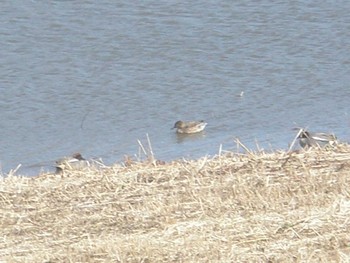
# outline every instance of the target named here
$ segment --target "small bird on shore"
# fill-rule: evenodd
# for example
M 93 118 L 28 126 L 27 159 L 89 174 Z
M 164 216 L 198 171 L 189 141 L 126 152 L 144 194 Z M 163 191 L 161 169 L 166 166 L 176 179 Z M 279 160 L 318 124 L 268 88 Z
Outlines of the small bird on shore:
M 337 143 L 337 139 L 335 135 L 333 134 L 319 133 L 309 132 L 305 130 L 302 129 L 298 137 L 300 146 L 304 148 L 306 148 L 314 146 L 318 146 L 323 147 L 327 145 L 333 145 Z
M 202 120 L 200 121 L 192 121 L 188 122 L 182 121 L 177 121 L 172 129 L 177 129 L 176 132 L 182 134 L 189 134 L 196 133 L 200 132 L 204 130 L 207 124 L 207 123 Z
M 85 167 L 89 166 L 89 162 L 85 159 L 84 159 L 80 153 L 74 153 L 73 155 L 69 157 L 65 157 L 56 161 L 56 166 L 55 164 L 56 169 L 56 173 L 60 173 L 64 170 L 80 169 Z

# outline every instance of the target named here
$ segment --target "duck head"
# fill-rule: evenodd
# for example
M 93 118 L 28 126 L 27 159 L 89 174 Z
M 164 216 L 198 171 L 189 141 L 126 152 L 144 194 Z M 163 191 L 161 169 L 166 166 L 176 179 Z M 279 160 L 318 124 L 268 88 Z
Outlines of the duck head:
M 182 128 L 184 126 L 184 122 L 179 120 L 180 121 L 178 121 L 175 123 L 173 128 L 172 129 L 178 128 Z

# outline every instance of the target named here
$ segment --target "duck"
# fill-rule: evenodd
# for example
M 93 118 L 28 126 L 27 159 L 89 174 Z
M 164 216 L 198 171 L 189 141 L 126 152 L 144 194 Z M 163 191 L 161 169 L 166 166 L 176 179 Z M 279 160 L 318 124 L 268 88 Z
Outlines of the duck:
M 198 121 L 190 121 L 186 122 L 180 120 L 175 123 L 173 128 L 171 129 L 177 129 L 176 132 L 182 134 L 191 134 L 200 132 L 204 130 L 207 124 L 207 123 L 202 120 Z
M 55 164 L 56 169 L 56 173 L 62 173 L 64 169 L 65 170 L 80 169 L 89 166 L 89 162 L 84 158 L 82 156 L 80 153 L 74 153 L 73 155 L 69 157 L 65 157 L 60 159 L 56 161 L 56 166 Z
M 301 129 L 301 130 L 298 137 L 300 146 L 303 148 L 308 148 L 314 146 L 325 147 L 323 146 L 329 145 L 333 145 L 337 143 L 337 139 L 335 135 L 333 134 L 321 133 L 311 132 Z

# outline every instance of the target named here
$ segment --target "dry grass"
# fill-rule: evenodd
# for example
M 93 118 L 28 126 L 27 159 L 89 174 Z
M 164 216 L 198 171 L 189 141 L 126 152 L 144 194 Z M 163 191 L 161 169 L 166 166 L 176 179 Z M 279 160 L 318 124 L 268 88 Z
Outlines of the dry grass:
M 178 161 L 170 163 L 134 162 L 127 160 L 125 165 L 78 171 L 68 171 L 60 175 L 43 175 L 33 178 L 11 176 L 0 181 L 1 216 L 0 221 L 0 258 L 5 262 L 341 262 L 350 262 L 350 145 L 339 145 L 333 149 L 313 149 L 301 152 L 249 153 L 245 155 L 230 153 L 212 158 L 204 158 L 194 161 Z

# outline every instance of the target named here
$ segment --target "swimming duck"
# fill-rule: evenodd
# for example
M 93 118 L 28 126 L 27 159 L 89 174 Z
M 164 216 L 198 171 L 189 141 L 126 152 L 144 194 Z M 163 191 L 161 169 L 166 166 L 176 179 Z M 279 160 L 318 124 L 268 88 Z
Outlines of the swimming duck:
M 60 159 L 56 161 L 56 173 L 60 173 L 64 170 L 66 169 L 70 170 L 75 169 L 80 169 L 89 166 L 89 162 L 83 158 L 81 154 L 79 153 L 74 153 L 71 157 L 67 157 Z
M 337 139 L 335 135 L 334 134 L 318 133 L 309 132 L 305 130 L 301 130 L 299 136 L 298 135 L 299 141 L 299 143 L 301 147 L 306 148 L 314 146 L 318 146 L 322 147 L 328 145 L 333 145 L 337 143 Z
M 207 124 L 207 123 L 202 120 L 200 121 L 189 121 L 191 122 L 178 121 L 175 123 L 173 129 L 177 128 L 176 129 L 177 133 L 185 134 L 189 134 L 196 133 L 203 131 Z

